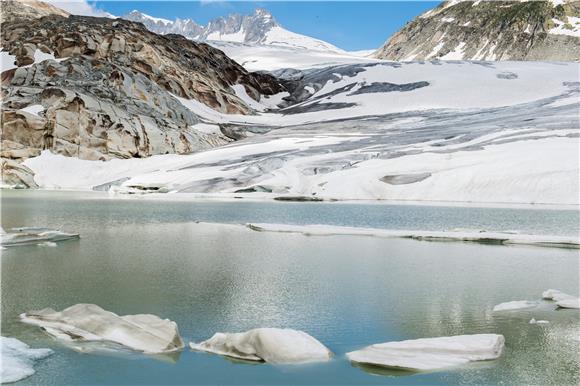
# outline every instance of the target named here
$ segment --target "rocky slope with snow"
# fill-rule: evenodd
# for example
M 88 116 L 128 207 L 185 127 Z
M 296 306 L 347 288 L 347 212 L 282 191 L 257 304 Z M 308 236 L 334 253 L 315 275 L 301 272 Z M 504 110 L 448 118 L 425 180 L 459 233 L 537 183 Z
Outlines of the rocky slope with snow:
M 190 99 L 224 113 L 252 114 L 254 110 L 243 101 L 232 86 L 242 86 L 244 96 L 259 100 L 262 95 L 272 95 L 284 90 L 283 86 L 271 75 L 250 73 L 220 51 L 202 43 L 197 43 L 176 35 L 160 36 L 149 31 L 140 24 L 118 19 L 52 15 L 38 19 L 35 15 L 22 18 L 25 12 L 19 11 L 12 16 L 3 11 L 1 46 L 2 50 L 2 170 L 4 182 L 34 186 L 27 169 L 16 163 L 48 149 L 55 153 L 84 159 L 103 160 L 113 158 L 147 157 L 155 154 L 188 153 L 224 144 L 230 141 L 219 129 L 208 132 L 197 115 L 179 103 L 176 97 Z M 14 2 L 12 9 L 28 10 L 28 5 Z
M 450 0 L 423 14 L 411 21 L 395 34 L 373 55 L 381 59 L 404 61 L 439 59 L 444 60 L 491 60 L 566 61 L 580 61 L 580 0 L 524 1 L 474 1 Z
M 324 51 L 339 53 L 344 51 L 324 41 L 292 32 L 282 27 L 266 9 L 256 9 L 254 13 L 250 15 L 233 14 L 212 20 L 205 26 L 196 23 L 190 19 L 177 19 L 173 21 L 154 17 L 135 10 L 124 16 L 125 19 L 142 23 L 151 31 L 161 34 L 180 34 L 190 39 L 199 41 L 210 42 L 218 41 L 225 42 L 243 43 L 249 45 L 256 45 L 277 46 L 303 50 Z

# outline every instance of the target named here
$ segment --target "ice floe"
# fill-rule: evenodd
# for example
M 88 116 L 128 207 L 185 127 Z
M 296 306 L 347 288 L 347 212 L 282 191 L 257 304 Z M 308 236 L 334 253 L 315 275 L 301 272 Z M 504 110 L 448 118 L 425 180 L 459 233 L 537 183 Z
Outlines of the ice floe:
M 543 235 L 532 235 L 498 232 L 476 231 L 431 231 L 397 230 L 349 227 L 326 225 L 299 225 L 255 223 L 245 225 L 255 231 L 291 233 L 299 233 L 307 235 L 326 236 L 341 235 L 370 236 L 386 238 L 405 238 L 429 241 L 458 241 L 491 244 L 513 244 L 530 245 L 547 247 L 580 248 L 580 240 L 570 237 Z
M 572 295 L 567 294 L 559 290 L 553 289 L 548 289 L 542 293 L 542 298 L 546 300 L 551 300 L 555 301 L 558 307 L 563 308 L 580 309 L 580 298 Z
M 149 314 L 144 314 L 120 316 L 114 313 L 105 310 L 95 304 L 78 304 L 67 308 L 60 312 L 48 308 L 38 311 L 32 311 L 20 315 L 22 322 L 38 326 L 52 336 L 65 342 L 74 343 L 71 347 L 80 351 L 85 351 L 82 346 L 75 343 L 90 342 L 100 342 L 104 344 L 116 344 L 133 350 L 150 354 L 168 353 L 181 350 L 184 346 L 175 322 Z
M 501 356 L 505 340 L 503 335 L 491 334 L 477 334 L 475 335 L 466 335 L 419 339 L 375 344 L 346 354 L 349 360 L 356 363 L 383 367 L 416 371 L 431 371 L 465 364 L 473 361 L 492 360 Z
M 80 237 L 78 233 L 69 233 L 48 228 L 36 227 L 24 227 L 20 228 L 14 228 L 7 232 L 0 232 L 0 246 L 7 247 L 23 245 L 37 244 L 45 246 L 55 246 L 54 242 L 58 242 L 73 239 L 77 239 Z
M 519 300 L 521 301 L 513 301 L 501 303 L 493 307 L 493 312 L 517 310 L 537 307 L 539 303 L 535 301 Z
M 559 290 L 553 289 L 548 289 L 542 293 L 542 298 L 546 300 L 560 301 L 561 300 L 572 299 L 577 298 L 573 296 L 565 293 Z
M 0 384 L 16 382 L 35 374 L 34 366 L 35 362 L 51 355 L 53 351 L 49 349 L 34 349 L 17 339 L 6 337 L 0 337 Z
M 190 346 L 193 350 L 208 352 L 240 359 L 252 361 L 263 361 L 271 363 L 297 363 L 327 361 L 331 358 L 332 352 L 317 340 L 305 332 L 291 329 L 267 328 L 258 328 L 241 333 L 217 333 L 207 340 L 198 344 L 190 342 Z
M 551 323 L 547 320 L 537 320 L 534 318 L 532 318 L 529 322 L 529 324 L 548 324 Z
M 580 298 L 572 298 L 574 299 L 569 299 L 561 300 L 556 302 L 556 305 L 561 308 L 580 309 Z

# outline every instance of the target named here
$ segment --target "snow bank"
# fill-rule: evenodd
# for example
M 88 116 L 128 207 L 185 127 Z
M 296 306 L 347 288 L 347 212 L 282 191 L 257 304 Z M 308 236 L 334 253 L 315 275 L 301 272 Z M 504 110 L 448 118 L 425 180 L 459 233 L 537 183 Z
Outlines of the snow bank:
M 387 238 L 406 238 L 429 241 L 459 241 L 492 244 L 514 244 L 571 248 L 580 248 L 580 240 L 569 237 L 544 235 L 532 235 L 496 232 L 476 231 L 431 231 L 397 230 L 366 228 L 349 227 L 326 225 L 300 225 L 255 223 L 257 224 L 246 224 L 247 227 L 255 231 L 279 232 L 288 233 L 298 233 L 308 235 L 323 236 L 344 235 L 367 236 Z
M 35 362 L 39 360 L 47 357 L 54 352 L 49 349 L 32 349 L 26 344 L 14 338 L 0 337 L 0 348 L 1 352 L 0 359 L 0 384 L 16 382 L 35 374 L 34 366 Z
M 332 357 L 332 352 L 317 340 L 305 332 L 289 329 L 267 328 L 259 328 L 242 333 L 217 333 L 208 340 L 198 344 L 190 343 L 190 347 L 195 350 L 208 352 L 251 361 L 263 361 L 271 363 L 297 363 L 327 361 Z
M 529 301 L 523 300 L 521 301 L 515 301 L 505 302 L 497 305 L 493 307 L 493 311 L 495 312 L 502 311 L 507 311 L 523 309 L 532 308 L 538 306 L 539 303 L 535 301 Z
M 473 361 L 492 360 L 501 356 L 505 340 L 502 335 L 490 334 L 479 334 L 475 335 L 467 335 L 410 340 L 377 344 L 372 345 L 360 350 L 347 353 L 348 359 L 353 362 L 363 364 L 399 369 L 418 371 L 430 371 L 465 364 Z
M 166 353 L 180 350 L 184 347 L 175 322 L 149 314 L 144 314 L 120 316 L 114 313 L 105 310 L 95 304 L 78 304 L 58 312 L 48 308 L 38 311 L 33 311 L 20 315 L 22 322 L 38 326 L 52 336 L 65 342 L 89 342 L 114 343 L 136 351 L 153 354 L 160 353 Z M 73 348 L 83 351 L 81 345 Z
M 63 241 L 73 239 L 77 239 L 80 237 L 78 233 L 69 233 L 47 228 L 31 227 L 24 227 L 22 228 L 14 228 L 9 231 L 11 232 L 4 233 L 0 233 L 0 245 L 5 247 L 35 244 L 53 246 L 55 242 Z

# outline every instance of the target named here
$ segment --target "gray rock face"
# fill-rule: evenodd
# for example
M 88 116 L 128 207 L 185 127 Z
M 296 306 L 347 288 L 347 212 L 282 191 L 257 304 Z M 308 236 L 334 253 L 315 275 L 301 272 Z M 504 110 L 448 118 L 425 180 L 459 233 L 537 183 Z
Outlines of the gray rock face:
M 493 60 L 571 61 L 580 60 L 580 24 L 577 18 L 580 17 L 580 1 L 567 1 L 558 5 L 551 1 L 455 1 L 445 1 L 436 8 L 416 18 L 391 37 L 373 56 L 383 59 L 402 61 L 439 59 L 454 60 Z
M 268 95 L 283 91 L 284 87 L 272 76 L 248 72 L 220 51 L 202 43 L 196 43 L 177 35 L 160 36 L 150 32 L 140 24 L 122 20 L 74 16 L 66 17 L 51 15 L 40 19 L 16 17 L 7 19 L 2 25 L 1 47 L 15 57 L 15 68 L 2 72 L 2 159 L 18 162 L 48 149 L 55 153 L 91 160 L 106 160 L 112 158 L 146 157 L 154 154 L 189 153 L 228 143 L 231 139 L 222 134 L 209 134 L 195 129 L 200 118 L 184 106 L 172 95 L 195 100 L 223 113 L 250 114 L 254 112 L 230 89 L 233 84 L 242 84 L 251 97 L 258 99 L 261 94 Z M 10 163 L 3 164 L 3 175 L 32 186 L 19 170 Z M 56 59 L 38 60 L 39 56 L 53 55 Z M 18 2 L 11 5 L 16 9 Z

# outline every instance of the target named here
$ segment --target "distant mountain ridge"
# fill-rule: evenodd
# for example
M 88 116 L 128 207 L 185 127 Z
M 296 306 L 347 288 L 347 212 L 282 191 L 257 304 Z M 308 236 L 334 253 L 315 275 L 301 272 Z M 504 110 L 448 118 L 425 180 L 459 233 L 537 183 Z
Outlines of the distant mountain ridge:
M 264 9 L 256 9 L 252 15 L 233 14 L 211 20 L 207 25 L 203 26 L 190 19 L 177 19 L 173 21 L 154 17 L 135 10 L 122 17 L 131 21 L 140 22 L 151 31 L 160 34 L 179 34 L 196 41 L 220 41 L 240 43 L 251 45 L 272 45 L 319 51 L 345 52 L 339 48 L 329 43 L 308 36 L 295 33 L 285 29 L 277 22 L 270 12 Z
M 437 7 L 421 15 L 408 23 L 375 52 L 374 57 L 381 59 L 403 61 L 439 59 L 444 60 L 491 60 L 574 61 L 580 60 L 580 0 L 524 1 L 476 1 L 452 0 L 444 2 Z

